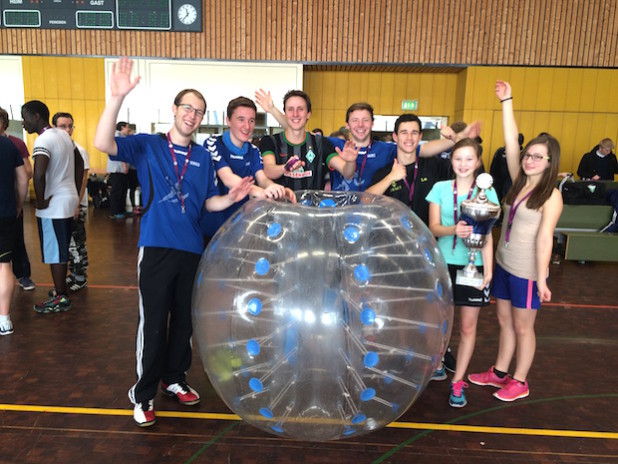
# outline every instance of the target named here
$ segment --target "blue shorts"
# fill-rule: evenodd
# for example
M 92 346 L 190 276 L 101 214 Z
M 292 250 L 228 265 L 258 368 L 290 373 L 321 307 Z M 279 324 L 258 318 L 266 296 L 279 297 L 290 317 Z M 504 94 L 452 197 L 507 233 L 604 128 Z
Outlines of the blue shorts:
M 511 305 L 518 308 L 531 309 L 538 310 L 541 306 L 536 281 L 520 278 L 513 275 L 506 271 L 496 264 L 493 276 L 491 294 L 496 298 L 507 300 L 511 300 Z
M 72 231 L 72 226 L 73 218 L 56 219 L 46 218 L 41 218 L 37 217 L 42 258 L 43 263 L 50 264 L 61 264 L 68 263 L 69 259 L 69 247 Z

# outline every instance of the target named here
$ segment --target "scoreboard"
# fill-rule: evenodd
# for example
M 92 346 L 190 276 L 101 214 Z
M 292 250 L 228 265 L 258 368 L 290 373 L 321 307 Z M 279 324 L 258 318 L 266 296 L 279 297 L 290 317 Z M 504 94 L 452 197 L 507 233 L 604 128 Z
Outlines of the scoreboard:
M 201 0 L 0 0 L 0 28 L 84 29 L 141 30 L 202 32 L 202 4 Z

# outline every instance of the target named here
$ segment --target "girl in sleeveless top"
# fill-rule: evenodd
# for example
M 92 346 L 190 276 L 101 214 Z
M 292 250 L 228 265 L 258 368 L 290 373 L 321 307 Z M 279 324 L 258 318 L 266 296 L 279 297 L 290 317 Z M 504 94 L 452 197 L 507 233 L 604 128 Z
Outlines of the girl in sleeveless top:
M 460 336 L 455 373 L 451 383 L 449 403 L 452 407 L 461 408 L 467 404 L 464 389 L 469 385 L 463 380 L 474 350 L 477 322 L 481 307 L 489 305 L 489 284 L 492 278 L 493 258 L 493 241 L 490 233 L 480 255 L 477 254 L 475 265 L 484 278 L 481 288 L 456 284 L 457 271 L 463 269 L 469 260 L 469 253 L 462 240 L 470 236 L 474 228 L 461 219 L 461 203 L 467 199 L 474 198 L 477 192 L 475 181 L 482 165 L 480 145 L 474 139 L 466 138 L 457 142 L 452 150 L 451 161 L 455 179 L 436 183 L 426 198 L 429 203 L 429 229 L 438 239 L 438 244 L 447 264 L 453 286 L 454 304 L 461 309 Z M 492 188 L 485 191 L 489 202 L 499 203 L 496 191 Z
M 499 349 L 495 364 L 486 372 L 468 375 L 468 380 L 475 385 L 498 387 L 493 396 L 503 401 L 512 401 L 529 396 L 527 377 L 533 360 L 536 346 L 534 327 L 535 319 L 542 302 L 551 300 L 551 292 L 546 283 L 553 242 L 553 234 L 562 210 L 562 199 L 560 193 L 555 187 L 559 164 L 560 148 L 558 141 L 548 133 L 542 133 L 528 143 L 520 155 L 518 140 L 518 132 L 513 111 L 513 101 L 510 84 L 497 80 L 494 90 L 503 107 L 503 127 L 508 168 L 513 185 L 505 197 L 502 230 L 496 254 L 496 267 L 493 278 L 492 294 L 496 299 L 500 332 Z M 514 354 L 516 354 L 516 365 L 512 377 L 507 373 Z

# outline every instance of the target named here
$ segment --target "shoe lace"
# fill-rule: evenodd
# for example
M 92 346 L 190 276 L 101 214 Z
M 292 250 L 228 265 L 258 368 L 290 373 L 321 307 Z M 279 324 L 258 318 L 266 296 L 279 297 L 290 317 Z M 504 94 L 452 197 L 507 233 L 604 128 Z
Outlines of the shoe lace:
M 463 388 L 468 388 L 469 385 L 465 382 L 465 381 L 461 380 L 460 381 L 453 383 L 452 382 L 452 386 L 453 394 L 458 397 L 461 396 Z

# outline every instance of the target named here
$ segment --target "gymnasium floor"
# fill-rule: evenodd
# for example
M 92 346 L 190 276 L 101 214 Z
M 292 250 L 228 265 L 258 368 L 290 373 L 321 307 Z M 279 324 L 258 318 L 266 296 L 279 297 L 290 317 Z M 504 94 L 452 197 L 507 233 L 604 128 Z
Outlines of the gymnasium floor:
M 537 355 L 529 378 L 531 397 L 511 403 L 502 403 L 491 396 L 493 389 L 471 385 L 467 392 L 469 405 L 459 411 L 448 406 L 448 382 L 432 382 L 408 412 L 387 428 L 362 437 L 336 442 L 311 443 L 275 438 L 238 420 L 215 394 L 204 373 L 196 350 L 188 381 L 203 395 L 199 406 L 184 407 L 160 394 L 156 397 L 157 424 L 144 430 L 134 426 L 127 390 L 135 382 L 134 349 L 137 314 L 136 259 L 139 218 L 111 221 L 106 210 L 90 210 L 88 222 L 89 286 L 73 296 L 73 309 L 63 314 L 38 315 L 31 306 L 45 298 L 52 282 L 48 267 L 41 264 L 33 207 L 26 205 L 26 239 L 37 289 L 26 293 L 16 286 L 11 313 L 16 333 L 0 338 L 0 463 L 341 463 L 618 463 L 618 264 L 565 262 L 551 266 L 550 285 L 555 298 L 543 307 L 537 321 Z M 485 370 L 493 363 L 497 347 L 497 323 L 493 304 L 481 314 L 476 350 L 470 370 Z M 457 346 L 457 334 L 451 344 Z

